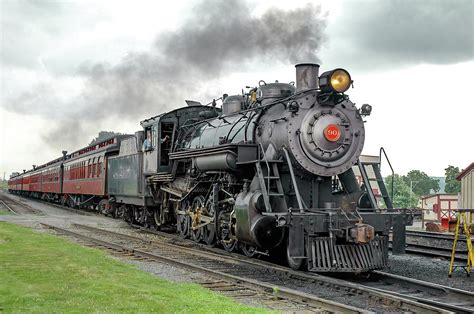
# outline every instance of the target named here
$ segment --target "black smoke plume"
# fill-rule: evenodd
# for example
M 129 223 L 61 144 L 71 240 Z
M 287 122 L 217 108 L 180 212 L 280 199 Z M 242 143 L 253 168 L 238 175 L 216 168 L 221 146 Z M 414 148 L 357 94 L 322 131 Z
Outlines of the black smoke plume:
M 64 105 L 74 117 L 76 129 L 72 130 L 66 114 L 55 131 L 45 135 L 45 139 L 57 147 L 59 141 L 54 141 L 55 136 L 60 135 L 61 142 L 81 138 L 81 133 L 87 133 L 86 129 L 95 124 L 94 133 L 100 130 L 101 126 L 97 124 L 103 119 L 136 119 L 138 128 L 138 120 L 184 105 L 184 99 L 191 99 L 205 96 L 206 82 L 218 79 L 234 70 L 245 71 L 252 63 L 268 66 L 276 63 L 293 64 L 304 61 L 318 62 L 317 53 L 323 41 L 323 31 L 325 27 L 325 17 L 318 6 L 311 5 L 286 11 L 272 7 L 260 16 L 255 15 L 248 3 L 237 0 L 206 0 L 198 3 L 183 20 L 181 26 L 174 31 L 160 34 L 155 41 L 150 51 L 130 53 L 117 65 L 83 63 L 78 73 L 86 78 L 86 85 L 80 97 Z

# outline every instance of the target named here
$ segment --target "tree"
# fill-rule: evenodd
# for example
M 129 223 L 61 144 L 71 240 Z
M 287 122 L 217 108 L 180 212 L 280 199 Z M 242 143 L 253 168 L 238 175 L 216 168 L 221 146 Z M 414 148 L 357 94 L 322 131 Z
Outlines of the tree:
M 418 196 L 410 191 L 410 187 L 406 184 L 402 176 L 395 174 L 393 178 L 394 191 L 394 195 L 392 201 L 394 208 L 413 208 L 417 207 L 418 203 Z M 385 178 L 385 182 L 387 189 L 390 195 L 392 188 L 392 176 L 390 175 Z
M 413 193 L 419 196 L 430 194 L 430 191 L 438 192 L 440 189 L 439 184 L 439 180 L 431 178 L 425 173 L 419 170 L 411 170 L 407 175 L 402 177 L 403 181 L 404 181 L 410 189 L 411 186 Z
M 461 182 L 456 180 L 457 175 L 461 172 L 460 171 L 458 167 L 455 167 L 451 165 L 449 165 L 445 170 L 446 181 L 445 192 L 448 193 L 452 194 L 459 193 L 461 190 Z
M 113 137 L 116 135 L 121 135 L 122 133 L 115 132 L 111 131 L 100 131 L 97 137 L 93 139 L 92 140 L 89 144 L 90 145 L 97 144 Z

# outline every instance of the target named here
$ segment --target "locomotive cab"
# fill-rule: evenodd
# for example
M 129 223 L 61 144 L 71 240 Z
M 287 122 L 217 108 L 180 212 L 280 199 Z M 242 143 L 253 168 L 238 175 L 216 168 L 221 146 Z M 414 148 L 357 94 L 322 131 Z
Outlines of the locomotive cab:
M 144 129 L 144 138 L 142 141 L 142 150 L 144 154 L 144 174 L 152 174 L 160 172 L 168 172 L 170 164 L 169 154 L 172 149 L 172 145 L 176 128 L 176 119 L 173 117 L 166 117 L 166 116 L 146 124 L 143 125 Z

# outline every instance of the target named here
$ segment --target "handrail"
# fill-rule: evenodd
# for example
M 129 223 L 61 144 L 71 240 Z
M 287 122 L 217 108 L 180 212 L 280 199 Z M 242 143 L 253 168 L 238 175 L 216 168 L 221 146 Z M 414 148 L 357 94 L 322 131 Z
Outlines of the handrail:
M 376 199 L 372 189 L 372 187 L 365 168 L 365 165 L 358 159 L 357 163 L 358 167 L 364 182 L 366 186 L 367 194 L 369 197 L 370 202 L 373 208 L 377 209 L 378 207 Z
M 288 152 L 286 148 L 286 147 L 283 146 L 282 149 L 285 155 L 285 158 L 287 162 L 290 172 L 290 174 L 295 192 L 295 193 L 300 211 L 304 209 L 303 204 L 296 180 L 291 162 L 291 160 Z
M 382 158 L 381 160 L 382 155 L 382 151 L 384 155 L 386 160 L 387 161 L 392 172 L 392 176 L 391 181 L 392 181 L 391 188 L 391 198 L 393 203 L 394 197 L 394 170 L 392 166 L 384 148 L 382 147 L 381 146 L 379 153 L 380 171 L 381 173 Z
M 259 143 L 259 145 L 261 149 L 263 156 L 263 158 L 266 164 L 267 170 L 267 186 L 266 188 L 267 194 L 270 194 L 270 167 L 267 159 L 266 156 L 262 143 Z

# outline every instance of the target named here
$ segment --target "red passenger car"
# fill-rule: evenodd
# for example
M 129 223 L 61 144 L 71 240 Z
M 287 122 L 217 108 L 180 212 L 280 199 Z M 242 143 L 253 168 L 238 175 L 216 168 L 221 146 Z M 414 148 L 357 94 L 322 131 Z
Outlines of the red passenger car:
M 52 161 L 43 166 L 41 179 L 42 181 L 42 185 L 41 189 L 43 199 L 55 200 L 59 200 L 59 196 L 62 192 L 63 163 L 65 156 Z
M 23 175 L 21 175 L 18 173 L 13 173 L 8 182 L 8 190 L 11 192 L 19 193 L 22 189 L 22 183 Z
M 42 170 L 37 168 L 34 169 L 34 170 L 29 173 L 29 179 L 30 179 L 28 191 L 31 193 L 29 194 L 35 193 L 35 196 L 39 196 L 39 193 L 41 193 L 41 187 L 42 183 L 41 180 Z
M 31 173 L 29 172 L 27 172 L 23 174 L 22 179 L 22 186 L 21 191 L 26 192 L 30 191 Z
M 119 145 L 120 137 L 116 137 L 97 144 L 89 146 L 73 153 L 69 157 L 63 164 L 64 169 L 62 193 L 64 194 L 62 203 L 67 203 L 74 206 L 82 206 L 97 205 L 100 200 L 104 199 L 106 195 L 106 179 L 107 159 L 110 154 L 116 154 L 119 149 Z

